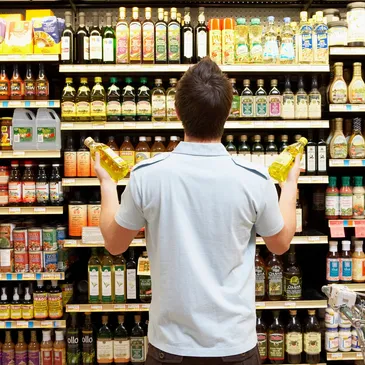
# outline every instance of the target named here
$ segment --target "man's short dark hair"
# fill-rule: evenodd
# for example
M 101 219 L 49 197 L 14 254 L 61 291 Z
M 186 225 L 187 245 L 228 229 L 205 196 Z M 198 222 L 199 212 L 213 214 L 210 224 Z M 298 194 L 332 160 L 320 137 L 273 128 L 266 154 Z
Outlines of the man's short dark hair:
M 224 130 L 224 125 L 229 114 L 231 107 L 233 95 L 232 86 L 225 74 L 223 74 L 218 65 L 206 56 L 202 61 L 190 68 L 185 73 L 178 83 L 175 99 L 175 105 L 185 130 L 187 136 L 203 140 L 210 140 L 222 137 Z

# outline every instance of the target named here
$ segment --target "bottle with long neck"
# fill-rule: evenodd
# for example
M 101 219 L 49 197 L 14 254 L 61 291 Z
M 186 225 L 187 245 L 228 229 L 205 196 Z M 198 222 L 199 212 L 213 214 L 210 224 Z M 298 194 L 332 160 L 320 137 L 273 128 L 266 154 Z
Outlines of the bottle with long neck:
M 318 87 L 317 76 L 313 76 L 312 79 L 312 86 L 309 95 L 308 115 L 309 119 L 321 119 L 321 95 L 318 89 Z
M 274 118 L 281 118 L 282 110 L 282 97 L 277 87 L 278 85 L 278 80 L 276 79 L 272 79 L 271 82 L 271 87 L 272 87 L 269 93 L 268 99 L 269 109 L 269 117 Z
M 65 28 L 62 33 L 61 42 L 61 62 L 65 64 L 74 64 L 75 52 L 74 46 L 75 42 L 75 33 L 72 26 L 72 12 L 66 10 L 65 15 Z
M 5 334 L 5 341 L 2 348 L 2 363 L 7 365 L 11 364 L 15 364 L 15 346 L 12 340 L 11 335 L 11 331 L 6 331 Z
M 132 19 L 130 23 L 129 29 L 130 33 L 130 41 L 129 45 L 130 53 L 130 63 L 141 63 L 142 59 L 142 31 L 141 24 L 139 20 L 139 11 L 138 7 L 133 7 L 132 12 Z
M 76 313 L 71 313 L 71 322 L 69 326 L 68 325 L 66 333 L 67 347 L 67 359 L 68 359 L 67 363 L 76 365 L 79 364 L 80 360 L 80 356 L 79 335 L 79 330 L 77 324 L 77 320 Z M 84 358 L 83 360 L 83 365 L 90 364 L 87 362 L 84 363 Z
M 141 317 L 140 315 L 136 315 L 134 316 L 135 320 L 135 325 L 132 330 L 130 339 L 131 353 L 131 361 L 132 365 L 137 365 L 145 361 L 144 338 L 144 332 L 141 326 L 140 325 Z
M 118 22 L 116 26 L 116 64 L 125 64 L 129 63 L 129 28 L 128 24 L 126 20 L 126 7 L 119 7 L 119 17 Z
M 19 365 L 23 363 L 27 364 L 28 360 L 28 346 L 25 341 L 24 338 L 24 334 L 22 330 L 18 330 L 18 338 L 17 343 L 15 346 L 15 364 L 19 364 Z
M 206 25 L 205 17 L 204 12 L 204 7 L 199 7 L 198 25 L 196 27 L 195 33 L 196 61 L 198 62 L 208 55 L 208 29 Z
M 177 9 L 173 7 L 171 10 L 171 19 L 168 25 L 168 63 L 173 64 L 180 64 L 181 55 L 180 53 L 181 45 L 180 24 L 177 20 Z
M 317 319 L 315 315 L 315 310 L 308 310 L 308 314 L 309 316 L 307 321 L 304 327 L 304 351 L 306 355 L 306 364 L 317 364 L 320 362 L 321 344 L 321 331 L 320 326 Z
M 268 330 L 268 355 L 269 361 L 273 364 L 282 364 L 284 361 L 285 353 L 284 351 L 285 347 L 284 336 L 285 338 L 284 332 L 284 328 L 279 318 L 279 311 L 273 311 L 273 321 Z
M 10 96 L 10 82 L 8 78 L 6 73 L 6 69 L 5 65 L 0 65 L 0 100 L 8 100 Z
M 37 340 L 37 332 L 34 330 L 32 330 L 31 333 L 31 338 L 28 347 L 28 360 L 30 365 L 39 365 L 40 363 L 40 356 L 39 349 L 40 351 L 40 346 Z
M 189 7 L 185 7 L 184 24 L 182 28 L 182 36 L 183 40 L 182 44 L 183 46 L 182 59 L 182 63 L 186 64 L 190 64 L 194 62 L 193 57 L 194 59 L 194 29 L 191 24 L 190 8 Z
M 353 127 L 352 129 L 353 131 L 348 143 L 348 146 L 349 158 L 365 158 L 365 140 L 362 134 L 362 122 L 361 118 L 354 118 L 353 121 Z
M 291 120 L 295 118 L 295 99 L 294 94 L 291 89 L 291 87 L 290 76 L 286 76 L 285 83 L 285 89 L 283 94 L 282 113 L 282 118 L 285 119 L 291 119 Z
M 32 69 L 30 64 L 27 64 L 26 73 L 26 75 L 24 81 L 24 99 L 27 100 L 34 100 L 36 97 L 36 84 L 35 80 L 33 76 Z
M 97 352 L 96 350 L 97 358 L 97 364 L 113 364 L 113 346 L 112 333 L 108 326 L 108 316 L 103 314 L 102 319 L 102 326 L 99 330 L 97 336 Z
M 289 322 L 286 328 L 286 347 L 285 345 L 287 355 L 288 363 L 291 364 L 299 364 L 301 361 L 301 357 L 303 349 L 303 339 L 302 328 L 300 323 L 297 317 L 297 310 L 290 310 L 290 317 Z
M 44 64 L 40 63 L 39 66 L 39 72 L 38 77 L 36 80 L 36 99 L 41 100 L 47 100 L 49 97 L 49 83 L 47 78 L 45 74 Z
M 103 42 L 102 35 L 101 31 L 99 27 L 99 16 L 98 12 L 94 12 L 92 13 L 93 19 L 93 24 L 91 28 L 90 29 L 90 63 L 97 64 L 98 64 L 102 63 L 103 59 Z
M 40 363 L 43 365 L 51 365 L 54 363 L 53 354 L 53 343 L 51 339 L 51 331 L 49 330 L 43 330 L 42 333 L 42 341 L 40 345 Z
M 250 80 L 248 79 L 244 79 L 243 83 L 244 89 L 241 94 L 240 99 L 240 117 L 245 118 L 252 118 L 254 115 L 255 109 L 253 92 L 250 88 Z
M 106 26 L 103 31 L 103 63 L 108 64 L 115 64 L 116 62 L 116 36 L 114 28 L 112 26 L 112 13 L 108 12 L 106 14 Z
M 81 347 L 82 353 L 82 365 L 93 365 L 95 360 L 95 344 L 91 319 L 91 313 L 85 313 L 85 321 L 83 326 L 81 330 L 82 336 L 82 349 Z
M 305 10 L 300 13 L 299 35 L 300 43 L 298 46 L 299 63 L 303 64 L 312 63 L 313 61 L 313 30 L 312 26 L 308 21 L 308 14 Z
M 118 315 L 118 324 L 119 324 L 114 333 L 114 342 L 113 340 L 114 348 L 114 361 L 115 365 L 119 365 L 127 363 L 130 361 L 130 339 L 127 331 L 124 325 L 124 315 Z
M 330 143 L 330 154 L 331 158 L 336 159 L 344 159 L 347 157 L 348 153 L 348 147 L 346 139 L 343 133 L 343 119 L 341 118 L 336 118 L 335 121 L 335 128 L 333 136 Z
M 303 78 L 304 77 L 300 76 L 298 82 L 298 90 L 295 96 L 295 119 L 307 119 L 308 117 L 308 105 L 309 101 L 308 94 L 305 92 L 304 87 L 304 83 Z
M 266 118 L 268 115 L 268 107 L 267 94 L 263 87 L 264 87 L 264 81 L 263 79 L 259 79 L 258 81 L 257 79 L 257 90 L 255 94 L 255 117 L 260 118 Z
M 80 11 L 79 16 L 79 26 L 76 33 L 76 62 L 80 64 L 90 63 L 89 62 L 90 57 L 89 38 L 89 33 L 85 25 L 85 13 Z
M 142 25 L 142 63 L 149 64 L 154 63 L 155 55 L 155 26 L 152 20 L 151 21 L 151 16 L 152 12 L 150 7 L 145 7 L 145 19 Z
M 129 253 L 129 259 L 126 264 L 126 298 L 128 303 L 131 303 L 136 302 L 137 298 L 137 267 L 136 263 L 134 259 L 134 250 L 130 248 Z
M 158 8 L 158 20 L 155 25 L 155 63 L 158 64 L 166 64 L 168 59 L 167 54 L 167 24 L 164 19 L 164 9 L 162 8 Z
M 13 69 L 13 75 L 10 81 L 10 99 L 13 100 L 22 100 L 24 97 L 24 83 L 21 77 L 20 76 L 19 71 L 18 64 L 14 64 Z

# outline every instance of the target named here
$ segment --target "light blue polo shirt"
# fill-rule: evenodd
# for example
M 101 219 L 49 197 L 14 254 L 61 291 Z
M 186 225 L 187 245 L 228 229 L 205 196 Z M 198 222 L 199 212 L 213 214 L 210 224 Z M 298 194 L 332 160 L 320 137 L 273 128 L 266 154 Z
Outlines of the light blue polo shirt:
M 151 269 L 153 299 L 150 308 L 149 343 L 162 350 L 176 355 L 200 357 L 217 357 L 234 355 L 251 350 L 257 343 L 255 323 L 255 240 L 256 232 L 262 236 L 271 236 L 280 232 L 284 224 L 279 208 L 276 189 L 268 174 L 262 167 L 243 160 L 232 159 L 221 143 L 204 144 L 181 142 L 172 153 L 162 154 L 138 164 L 131 174 L 130 181 L 122 196 L 120 209 L 114 218 L 118 224 L 128 229 L 135 230 L 146 227 L 147 246 Z

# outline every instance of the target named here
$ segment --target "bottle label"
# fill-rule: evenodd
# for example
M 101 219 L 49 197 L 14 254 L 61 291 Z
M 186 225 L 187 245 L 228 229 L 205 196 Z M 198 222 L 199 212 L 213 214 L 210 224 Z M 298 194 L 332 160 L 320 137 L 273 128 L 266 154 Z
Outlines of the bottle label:
M 49 95 L 49 87 L 47 82 L 45 81 L 37 81 L 36 84 L 36 94 L 38 97 L 41 96 L 45 97 Z
M 338 136 L 334 137 L 333 142 L 331 140 L 331 145 L 333 145 L 333 153 L 331 157 L 335 159 L 343 159 L 347 157 L 348 150 L 347 147 L 347 142 L 345 137 L 343 136 L 345 135 L 336 135 Z
M 53 365 L 66 365 L 66 348 L 54 348 L 53 350 L 53 354 L 54 360 Z
M 0 96 L 3 96 L 8 97 L 9 95 L 9 83 L 7 82 L 1 82 L 0 80 Z
M 102 60 L 102 37 L 100 36 L 91 36 L 89 37 L 90 41 L 90 60 Z
M 152 117 L 166 118 L 166 100 L 165 96 L 161 95 L 152 95 Z
M 159 25 L 156 25 L 156 61 L 162 62 L 166 62 L 167 64 L 167 30 L 166 25 L 161 24 L 157 24 Z
M 141 25 L 142 24 L 133 22 L 130 26 L 130 61 L 140 61 L 141 59 Z
M 254 97 L 252 96 L 242 96 L 240 97 L 241 107 L 241 117 L 248 118 L 253 117 L 254 115 Z
M 231 29 L 223 29 L 222 32 L 222 60 L 223 64 L 234 64 L 235 58 L 235 30 Z
M 240 115 L 240 96 L 236 95 L 234 95 L 232 101 L 231 109 L 230 111 L 230 115 L 229 115 L 231 118 L 238 119 Z
M 52 319 L 57 319 L 62 318 L 63 312 L 62 292 L 58 292 L 60 293 L 49 293 L 48 295 L 48 299 L 49 317 Z
M 295 55 L 294 46 L 293 42 L 283 42 L 281 43 L 280 52 L 280 60 L 289 63 L 291 63 L 287 61 L 292 61 L 295 59 Z
M 23 203 L 35 203 L 36 201 L 36 193 L 35 182 L 23 182 L 22 185 L 22 191 Z
M 81 101 L 76 104 L 76 115 L 79 117 L 89 117 L 90 115 L 90 104 L 89 102 Z
M 136 103 L 133 101 L 124 101 L 122 104 L 122 115 L 125 116 L 135 116 L 136 114 Z
M 65 61 L 69 61 L 71 59 L 70 55 L 71 56 L 70 46 L 71 40 L 69 36 L 64 36 L 62 37 L 61 38 L 61 60 Z
M 283 96 L 282 117 L 285 119 L 294 119 L 295 115 L 295 108 L 294 103 L 295 105 L 294 95 L 283 95 Z
M 181 45 L 180 36 L 180 25 L 176 24 L 170 24 L 168 27 L 168 57 L 169 61 L 174 61 L 179 62 L 180 60 L 180 43 Z
M 78 330 L 75 336 L 72 332 L 72 334 L 68 334 L 67 337 L 67 355 L 68 359 L 67 363 L 70 364 L 75 364 L 73 365 L 79 364 L 80 354 L 79 345 Z M 93 362 L 88 363 L 92 365 Z
M 124 64 L 128 63 L 128 53 L 129 47 L 128 43 L 129 31 L 128 26 L 125 24 L 121 24 L 116 27 L 117 51 L 116 60 L 118 64 Z
M 103 41 L 103 61 L 106 62 L 115 62 L 114 45 L 114 39 L 110 38 L 104 38 Z
M 222 64 L 222 34 L 221 30 L 210 30 L 209 33 L 209 55 L 212 60 L 218 64 Z
M 29 97 L 31 96 L 35 96 L 36 92 L 35 83 L 34 81 L 24 81 L 24 84 L 25 96 Z
M 76 159 L 76 152 L 69 152 L 65 151 L 64 154 L 64 165 L 65 165 L 64 169 L 64 173 L 65 177 L 75 177 L 76 175 L 76 168 L 77 164 Z
M 200 30 L 197 34 L 197 55 L 199 58 L 203 58 L 207 56 L 207 48 L 208 50 L 207 43 L 207 32 L 204 30 Z
M 137 102 L 137 114 L 138 116 L 142 116 L 151 117 L 152 113 L 152 109 L 150 101 L 142 100 Z
M 130 172 L 131 170 L 135 164 L 135 151 L 120 151 L 120 157 L 126 162 L 129 167 Z
M 327 150 L 326 146 L 318 146 L 318 172 L 326 172 L 327 168 Z
M 254 152 L 253 154 L 252 152 L 251 158 L 252 162 L 258 164 L 264 165 L 265 163 L 265 156 L 263 152 L 257 152 L 259 153 Z
M 352 88 L 350 90 L 351 95 L 352 103 L 358 103 L 362 104 L 365 102 L 364 93 L 365 85 L 363 80 L 362 79 L 360 80 L 356 80 L 353 82 L 352 83 Z
M 83 330 L 82 331 L 82 358 L 83 364 L 94 364 L 95 354 L 94 341 L 92 329 L 91 331 L 86 329 L 85 329 Z M 78 342 L 77 342 L 75 350 L 78 352 Z M 71 364 L 78 364 L 78 362 L 71 362 Z
M 17 81 L 11 81 L 10 84 L 10 88 L 11 96 L 22 96 L 22 83 Z
M 365 156 L 365 141 L 362 135 L 356 135 L 351 139 L 351 143 L 349 144 L 349 148 L 348 150 L 350 159 L 351 158 L 364 158 Z
M 125 266 L 123 265 L 115 265 L 114 269 L 115 281 L 115 301 L 119 303 L 124 302 L 125 300 Z
M 58 203 L 63 201 L 63 194 L 62 185 L 61 181 L 57 182 L 50 182 L 50 198 L 51 202 Z
M 74 102 L 68 101 L 66 101 L 61 103 L 61 116 L 64 117 L 74 117 L 76 114 L 76 105 Z
M 137 299 L 136 280 L 136 270 L 134 269 L 127 269 L 127 299 Z
M 94 101 L 92 102 L 91 103 L 91 116 L 93 117 L 97 117 L 97 116 L 101 117 L 105 117 L 106 115 L 106 103 L 102 101 Z
M 364 215 L 364 208 L 365 204 L 364 193 L 353 193 L 353 203 L 352 201 L 353 207 L 353 216 L 356 217 L 363 217 Z
M 139 296 L 141 300 L 142 301 L 146 301 L 151 298 L 152 292 L 151 286 L 152 287 L 151 281 L 151 277 L 149 276 L 139 276 Z
M 130 340 L 128 339 L 121 339 L 115 338 L 113 342 L 114 342 L 114 362 L 117 363 L 129 363 L 130 359 Z
M 90 56 L 89 39 L 89 37 L 85 37 L 87 36 L 83 37 L 84 51 L 84 58 L 85 60 L 89 60 Z
M 269 40 L 265 42 L 264 47 L 264 51 L 263 56 L 264 60 L 270 59 L 269 60 L 273 59 L 275 60 L 279 57 L 278 43 L 276 39 L 274 40 Z
M 308 117 L 308 96 L 306 95 L 296 95 L 295 97 L 296 101 L 295 106 L 295 117 L 298 119 L 307 119 Z
M 122 107 L 120 102 L 118 101 L 109 101 L 107 104 L 107 110 L 106 108 L 107 116 L 118 116 L 122 115 Z M 133 103 L 133 104 L 135 103 L 131 102 L 129 103 Z
M 154 30 L 154 24 L 149 22 L 143 25 L 143 61 L 154 61 L 154 41 L 155 37 Z
M 358 281 L 365 281 L 365 257 L 357 258 L 358 257 L 353 257 L 353 280 Z
M 306 25 L 300 28 L 301 39 L 303 40 L 301 41 L 300 54 L 300 61 L 303 62 L 308 63 L 313 61 L 313 48 L 312 31 L 312 27 Z
M 326 280 L 330 282 L 335 282 L 339 281 L 340 267 L 339 260 L 338 258 L 330 259 L 332 258 L 327 258 L 327 261 Z
M 22 186 L 21 182 L 10 182 L 8 183 L 9 195 L 9 203 L 17 204 L 21 203 L 22 199 Z
M 280 333 L 272 333 L 270 334 L 269 335 L 269 359 L 272 360 L 284 360 L 284 334 Z
M 131 337 L 130 341 L 131 351 L 131 362 L 144 362 L 145 358 L 144 343 L 144 338 L 142 337 Z
M 42 365 L 53 365 L 53 353 L 52 348 L 42 348 L 41 346 L 40 351 L 40 361 Z
M 340 261 L 340 280 L 343 281 L 347 281 L 351 282 L 353 278 L 352 277 L 352 259 L 350 258 L 341 258 Z
M 14 139 L 14 143 L 32 142 L 33 140 L 33 128 L 31 127 L 13 127 Z
M 15 350 L 13 349 L 8 349 L 10 350 L 3 349 L 2 352 L 2 364 L 5 365 L 14 365 L 15 359 Z
M 302 232 L 302 210 L 301 208 L 297 208 L 296 211 L 296 232 Z
M 103 266 L 102 269 L 102 301 L 107 302 L 111 302 L 112 298 L 112 290 L 111 285 L 112 281 L 111 268 L 110 266 Z
M 184 57 L 188 59 L 192 58 L 193 56 L 193 35 L 192 31 L 188 30 L 189 31 L 184 32 L 184 38 L 183 36 L 184 42 Z
M 10 318 L 10 305 L 8 304 L 0 304 L 0 319 L 2 320 L 6 320 Z
M 10 314 L 11 319 L 21 319 L 22 317 L 22 308 L 21 304 L 11 304 L 10 309 L 11 313 Z
M 277 265 L 275 265 L 270 268 L 268 274 L 269 296 L 281 296 L 283 293 L 283 273 L 281 267 Z
M 44 127 L 37 127 L 37 139 L 38 143 L 55 143 L 56 141 L 56 128 Z
M 267 334 L 265 333 L 258 332 L 257 335 L 258 347 L 261 360 L 262 361 L 266 360 L 267 358 Z
M 290 355 L 299 355 L 302 353 L 303 349 L 303 337 L 302 333 L 298 332 L 288 332 L 286 335 L 286 352 Z
M 175 95 L 167 95 L 166 99 L 167 113 L 167 117 L 170 118 L 177 118 L 177 116 L 175 106 Z
M 300 299 L 302 295 L 302 278 L 299 276 L 294 275 L 290 276 L 291 275 L 285 275 L 284 278 L 284 295 L 287 300 L 300 300 Z
M 36 185 L 36 197 L 37 203 L 47 203 L 49 199 L 49 184 L 46 182 L 37 182 Z
M 353 200 L 352 202 L 353 197 L 351 192 L 349 193 L 340 193 L 340 215 L 344 217 L 352 217 L 352 212 Z
M 312 355 L 316 355 L 320 353 L 321 351 L 321 334 L 317 332 L 309 332 L 304 334 L 304 350 L 307 354 Z
M 321 117 L 321 96 L 322 95 L 318 94 L 313 95 L 309 94 L 309 98 L 308 115 L 310 119 L 320 119 Z
M 238 157 L 243 159 L 244 160 L 251 162 L 252 158 L 251 157 L 251 153 L 249 152 L 243 152 L 239 151 L 238 156 Z
M 77 176 L 80 177 L 89 177 L 90 175 L 90 163 L 91 165 L 90 156 L 90 152 L 88 151 L 80 151 L 76 153 L 77 165 Z
M 315 172 L 316 170 L 316 147 L 314 146 L 307 146 L 306 156 L 307 158 L 307 172 Z
M 22 307 L 22 319 L 29 320 L 29 319 L 33 319 L 34 315 L 34 308 L 33 304 L 23 304 Z
M 255 105 L 256 117 L 266 117 L 268 116 L 268 112 L 267 97 L 265 96 L 256 96 L 255 99 Z
M 255 296 L 257 297 L 261 297 L 265 296 L 265 269 L 261 266 L 256 266 L 255 269 Z
M 272 117 L 281 117 L 281 113 L 282 97 L 279 95 L 270 95 L 268 96 L 269 108 L 269 116 Z
M 100 284 L 100 277 L 99 266 L 89 266 L 89 297 L 90 301 L 95 301 L 99 300 Z
M 46 293 L 33 293 L 34 313 L 34 318 L 37 319 L 44 319 L 48 318 L 48 294 Z
M 331 95 L 333 103 L 338 104 L 346 104 L 347 100 L 347 84 L 342 80 L 338 80 L 334 82 L 334 83 L 331 87 Z
M 325 63 L 328 62 L 328 29 L 327 25 L 322 24 L 316 27 L 317 44 L 316 51 L 315 62 Z
M 340 213 L 340 199 L 338 193 L 326 193 L 325 204 L 325 215 L 328 216 L 338 216 Z
M 39 351 L 36 351 L 28 350 L 28 365 L 40 365 L 40 356 Z
M 97 342 L 97 352 L 96 350 L 97 356 L 97 361 L 99 364 L 108 363 L 112 363 L 113 361 L 113 341 L 110 339 L 98 339 Z

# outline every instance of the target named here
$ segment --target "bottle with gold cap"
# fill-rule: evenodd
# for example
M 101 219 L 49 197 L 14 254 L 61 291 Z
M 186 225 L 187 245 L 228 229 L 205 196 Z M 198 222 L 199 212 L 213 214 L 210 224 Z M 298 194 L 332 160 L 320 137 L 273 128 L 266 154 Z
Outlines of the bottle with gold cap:
M 300 13 L 299 37 L 298 56 L 299 54 L 299 63 L 304 64 L 313 62 L 313 30 L 312 26 L 308 20 L 308 14 L 305 10 Z
M 323 18 L 323 11 L 317 11 L 315 16 L 316 24 L 314 30 L 315 37 L 316 43 L 314 46 L 314 63 L 327 64 L 328 62 L 329 51 L 328 36 L 328 26 L 324 23 Z
M 167 24 L 165 20 L 164 19 L 164 9 L 162 8 L 158 8 L 158 20 L 155 25 L 155 63 L 160 64 L 166 64 L 167 62 Z
M 155 27 L 153 22 L 151 18 L 152 11 L 150 7 L 145 7 L 145 19 L 142 25 L 142 62 L 146 64 L 150 64 L 154 63 L 155 55 Z
M 139 11 L 138 7 L 133 7 L 132 12 L 132 19 L 130 23 L 129 29 L 130 35 L 129 43 L 130 57 L 130 63 L 141 63 L 142 57 L 142 30 L 141 23 L 139 20 Z
M 100 77 L 95 77 L 95 84 L 93 88 L 92 87 L 90 102 L 91 100 L 91 110 L 90 108 L 91 121 L 106 121 L 106 95 L 105 90 L 102 84 L 102 78 Z
M 286 180 L 290 170 L 294 164 L 295 159 L 298 154 L 303 155 L 304 149 L 308 142 L 306 138 L 301 137 L 298 142 L 290 145 L 284 149 L 281 153 L 269 167 L 269 173 L 272 178 L 280 182 L 284 182 Z
M 171 10 L 171 18 L 168 24 L 168 63 L 173 64 L 180 64 L 180 59 L 181 39 L 180 24 L 177 20 L 177 9 L 173 7 Z
M 129 64 L 129 28 L 128 24 L 126 20 L 126 7 L 119 7 L 119 17 L 118 22 L 116 26 L 116 64 Z
M 76 120 L 82 122 L 86 122 L 90 120 L 90 93 L 91 95 L 90 89 L 88 85 L 88 78 L 83 76 L 80 80 L 80 85 L 76 95 L 76 100 L 75 98 L 76 106 Z

